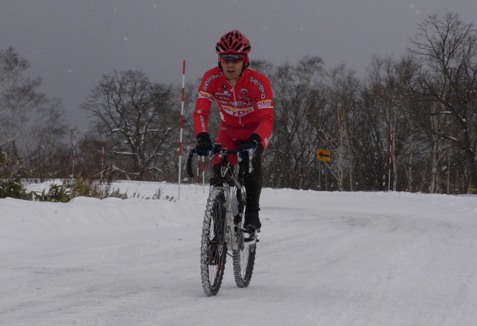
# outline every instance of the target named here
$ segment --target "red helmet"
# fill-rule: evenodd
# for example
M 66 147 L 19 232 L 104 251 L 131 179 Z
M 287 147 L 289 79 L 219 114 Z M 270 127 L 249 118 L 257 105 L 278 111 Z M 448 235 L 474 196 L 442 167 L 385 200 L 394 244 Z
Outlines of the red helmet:
M 233 30 L 223 35 L 217 43 L 216 46 L 216 51 L 219 56 L 230 55 L 241 55 L 244 59 L 245 66 L 249 66 L 248 54 L 251 50 L 251 46 L 249 41 L 247 37 L 238 30 Z

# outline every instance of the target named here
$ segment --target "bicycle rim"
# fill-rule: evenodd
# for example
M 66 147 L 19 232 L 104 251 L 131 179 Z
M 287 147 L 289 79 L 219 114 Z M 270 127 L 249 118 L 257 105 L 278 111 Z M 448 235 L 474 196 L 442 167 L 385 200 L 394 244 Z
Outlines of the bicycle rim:
M 200 262 L 201 260 L 201 277 L 203 290 L 207 296 L 211 296 L 215 295 L 219 292 L 222 282 L 225 269 L 227 250 L 225 243 L 224 222 L 225 224 L 225 208 L 224 206 L 225 198 L 223 190 L 213 190 L 209 197 L 204 217 L 202 232 Z

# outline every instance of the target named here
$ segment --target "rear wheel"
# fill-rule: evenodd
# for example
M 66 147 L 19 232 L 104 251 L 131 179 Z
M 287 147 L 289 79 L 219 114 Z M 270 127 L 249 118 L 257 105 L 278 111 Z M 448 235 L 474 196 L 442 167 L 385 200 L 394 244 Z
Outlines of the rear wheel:
M 236 284 L 239 288 L 244 288 L 249 286 L 252 277 L 256 253 L 256 242 L 243 242 L 243 239 L 239 249 L 233 251 L 233 258 L 234 276 Z M 239 237 L 242 239 L 244 237 Z
M 227 249 L 225 242 L 225 214 L 226 210 L 224 205 L 225 201 L 224 191 L 220 189 L 214 189 L 211 193 L 208 199 L 203 223 L 201 245 L 201 253 L 200 257 L 201 265 L 201 275 L 203 290 L 207 296 L 211 296 L 215 295 L 219 292 L 222 282 L 225 268 Z
M 233 261 L 234 277 L 236 285 L 241 288 L 244 288 L 249 286 L 252 277 L 256 253 L 256 241 L 246 242 L 243 236 L 243 232 L 240 229 L 244 221 L 240 221 L 238 224 L 239 229 L 238 232 L 239 245 L 237 250 L 233 250 L 232 257 L 233 255 Z M 240 195 L 240 198 L 246 198 L 245 188 L 242 188 L 240 193 L 237 194 Z M 240 207 L 242 214 L 245 210 L 245 206 Z

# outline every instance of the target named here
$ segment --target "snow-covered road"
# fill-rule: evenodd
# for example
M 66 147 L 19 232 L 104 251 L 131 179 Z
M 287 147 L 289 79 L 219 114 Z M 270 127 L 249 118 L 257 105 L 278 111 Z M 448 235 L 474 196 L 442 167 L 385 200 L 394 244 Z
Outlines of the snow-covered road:
M 0 198 L 0 325 L 209 325 L 256 325 L 391 326 L 426 325 L 473 326 L 477 324 L 477 197 L 395 193 L 341 193 L 264 189 L 262 199 L 263 228 L 258 249 L 255 270 L 250 288 L 240 289 L 235 286 L 230 259 L 220 294 L 210 298 L 203 294 L 200 281 L 199 256 L 201 222 L 206 197 L 201 188 L 182 186 L 180 201 L 133 199 L 105 199 L 77 198 L 66 204 L 30 202 Z M 151 195 L 160 187 L 166 195 L 178 197 L 175 185 L 131 182 L 119 185 L 128 191 Z

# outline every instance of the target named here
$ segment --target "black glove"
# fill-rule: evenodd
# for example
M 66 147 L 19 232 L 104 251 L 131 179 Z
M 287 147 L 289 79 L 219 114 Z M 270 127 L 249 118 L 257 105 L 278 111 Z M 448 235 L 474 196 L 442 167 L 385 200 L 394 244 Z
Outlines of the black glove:
M 238 145 L 238 150 L 242 151 L 250 149 L 257 149 L 255 150 L 260 151 L 263 149 L 261 143 L 261 137 L 258 135 L 254 133 L 248 139 L 248 140 L 243 142 Z
M 210 136 L 207 132 L 202 132 L 197 135 L 197 138 L 196 151 L 199 156 L 203 156 L 208 154 L 209 153 L 207 152 L 212 150 L 212 142 Z

